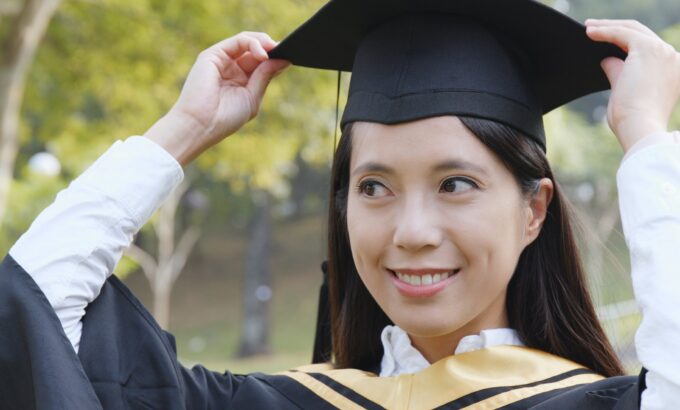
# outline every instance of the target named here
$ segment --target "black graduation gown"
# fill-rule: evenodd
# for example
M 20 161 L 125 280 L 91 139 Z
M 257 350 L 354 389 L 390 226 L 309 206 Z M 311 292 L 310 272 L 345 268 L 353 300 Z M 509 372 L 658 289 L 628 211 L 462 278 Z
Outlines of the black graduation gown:
M 162 330 L 139 302 L 117 278 L 110 277 L 100 295 L 88 308 L 83 321 L 83 332 L 78 356 L 74 351 L 47 299 L 32 279 L 9 255 L 0 266 L 0 409 L 230 409 L 423 408 L 459 409 L 471 405 L 476 408 L 541 409 L 639 409 L 639 396 L 644 387 L 644 373 L 639 377 L 617 377 L 605 379 L 567 360 L 528 348 L 503 346 L 446 358 L 418 374 L 384 378 L 356 369 L 333 369 L 328 365 L 313 365 L 274 375 L 216 373 L 199 366 L 187 370 L 177 361 L 173 336 Z

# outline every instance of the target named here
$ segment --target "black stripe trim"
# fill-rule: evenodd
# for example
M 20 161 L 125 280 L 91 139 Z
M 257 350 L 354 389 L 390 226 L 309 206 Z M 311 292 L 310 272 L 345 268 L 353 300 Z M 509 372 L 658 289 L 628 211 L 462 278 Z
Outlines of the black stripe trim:
M 284 375 L 264 375 L 258 379 L 271 386 L 289 400 L 297 405 L 301 409 L 336 409 L 336 407 L 316 394 L 294 379 Z
M 385 408 L 361 395 L 348 387 L 321 373 L 311 373 L 303 372 L 312 377 L 335 391 L 344 397 L 369 410 L 385 410 Z
M 577 384 L 579 385 L 570 386 L 537 394 L 528 398 L 506 405 L 497 410 L 524 410 L 529 409 L 537 405 L 560 396 L 567 392 L 577 389 L 583 386 L 583 384 Z M 574 404 L 570 401 L 567 401 L 567 403 Z
M 461 397 L 455 400 L 436 408 L 443 410 L 453 410 L 460 409 L 505 392 L 521 388 L 536 386 L 542 384 L 555 382 L 579 375 L 584 374 L 597 374 L 589 369 L 576 369 L 539 381 L 520 385 L 489 388 L 477 391 Z

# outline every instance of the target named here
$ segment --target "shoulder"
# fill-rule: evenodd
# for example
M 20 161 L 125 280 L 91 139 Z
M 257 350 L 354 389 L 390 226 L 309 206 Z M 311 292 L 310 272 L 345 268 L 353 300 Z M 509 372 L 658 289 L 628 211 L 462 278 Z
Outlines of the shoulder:
M 641 393 L 645 388 L 645 378 L 646 370 L 643 369 L 639 376 L 627 376 L 611 377 L 595 382 L 560 391 L 554 391 L 548 396 L 534 402 L 529 401 L 517 403 L 525 405 L 517 408 L 537 409 L 566 410 L 610 409 L 619 410 L 626 410 L 639 409 Z

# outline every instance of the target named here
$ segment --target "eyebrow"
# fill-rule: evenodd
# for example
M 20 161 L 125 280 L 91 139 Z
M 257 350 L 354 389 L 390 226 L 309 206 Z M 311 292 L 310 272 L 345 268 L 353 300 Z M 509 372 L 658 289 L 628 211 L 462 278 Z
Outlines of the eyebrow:
M 433 171 L 440 172 L 453 169 L 468 170 L 473 171 L 488 176 L 489 174 L 485 168 L 471 162 L 460 159 L 451 159 L 438 163 L 433 167 Z M 388 174 L 394 174 L 396 170 L 386 165 L 375 162 L 368 162 L 357 167 L 351 174 L 353 176 L 362 173 L 374 172 Z
M 378 173 L 391 174 L 395 173 L 394 169 L 388 166 L 379 163 L 373 162 L 368 162 L 361 165 L 356 168 L 351 174 L 353 176 L 357 174 L 374 172 Z
M 452 169 L 457 169 L 468 170 L 472 171 L 488 176 L 488 171 L 483 167 L 477 164 L 467 161 L 460 159 L 452 159 L 440 163 L 435 166 L 434 170 L 438 172 L 444 171 Z

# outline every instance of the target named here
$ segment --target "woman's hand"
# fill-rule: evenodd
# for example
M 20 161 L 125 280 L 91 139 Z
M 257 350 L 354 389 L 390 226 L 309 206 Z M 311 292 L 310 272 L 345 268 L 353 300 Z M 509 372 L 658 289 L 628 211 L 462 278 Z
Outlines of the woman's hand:
M 612 92 L 608 107 L 608 123 L 626 152 L 639 140 L 653 133 L 666 131 L 670 117 L 680 94 L 680 54 L 673 47 L 662 40 L 651 30 L 637 21 L 627 20 L 591 20 L 586 20 L 587 34 L 592 40 L 613 43 L 628 53 L 626 61 L 613 57 L 602 60 L 602 66 L 611 84 Z
M 281 60 L 269 60 L 267 53 L 277 45 L 266 33 L 244 32 L 218 43 L 200 53 L 187 78 L 179 98 L 170 111 L 147 131 L 145 136 L 153 140 L 163 147 L 183 165 L 187 164 L 207 149 L 238 130 L 258 113 L 266 89 L 271 79 L 289 66 L 288 62 Z

